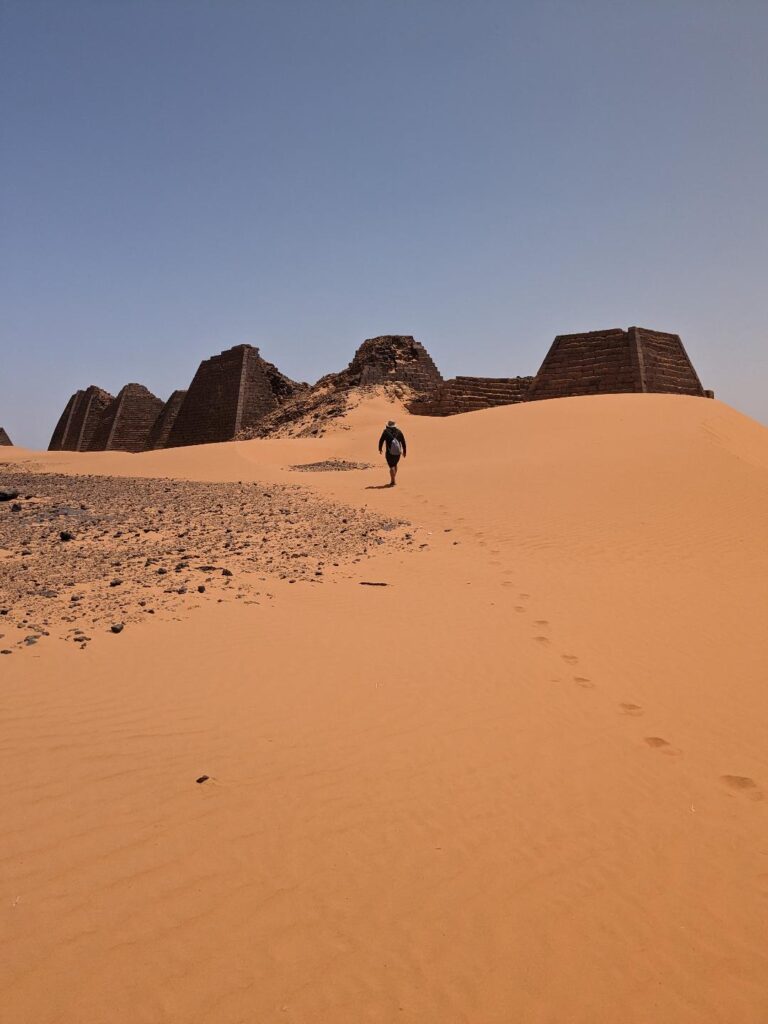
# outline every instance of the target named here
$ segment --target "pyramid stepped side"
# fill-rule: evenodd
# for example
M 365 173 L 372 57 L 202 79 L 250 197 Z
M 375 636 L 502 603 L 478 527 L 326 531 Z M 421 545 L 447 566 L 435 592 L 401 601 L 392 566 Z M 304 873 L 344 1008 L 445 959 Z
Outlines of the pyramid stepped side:
M 184 446 L 233 440 L 242 429 L 251 428 L 263 417 L 304 387 L 292 381 L 260 357 L 258 348 L 248 345 L 241 345 L 225 351 L 202 362 L 182 402 L 168 438 L 167 447 Z
M 245 350 L 240 390 L 238 413 L 234 436 L 257 425 L 261 419 L 281 406 L 295 395 L 306 390 L 306 386 L 292 381 L 279 371 L 277 367 L 261 358 L 257 348 L 249 346 Z
M 114 450 L 136 452 L 144 449 L 151 428 L 163 408 L 163 402 L 142 385 L 135 383 L 130 383 L 122 388 L 118 395 L 104 411 L 88 450 Z
M 83 391 L 77 391 L 69 400 L 55 428 L 49 446 L 49 450 L 85 451 L 92 450 L 93 442 L 101 423 L 104 413 L 114 400 L 114 396 L 96 386 L 92 385 Z
M 13 442 L 11 440 L 8 434 L 4 428 L 0 426 L 0 446 L 13 446 Z
M 701 396 L 705 393 L 699 378 L 678 335 L 634 327 L 629 329 L 630 340 L 637 350 L 643 387 L 644 391 L 651 392 L 674 393 Z
M 642 391 L 638 368 L 632 357 L 628 332 L 618 329 L 609 330 L 557 336 L 542 364 L 528 392 L 528 400 L 532 400 L 607 393 Z
M 170 433 L 172 429 L 186 394 L 186 390 L 176 390 L 171 395 L 160 411 L 149 431 L 145 445 L 146 450 L 162 449 L 167 446 Z
M 411 403 L 409 407 L 410 412 L 420 415 L 446 416 L 503 405 L 515 404 L 525 401 L 533 377 L 499 378 L 486 378 L 463 376 L 457 376 L 442 383 L 430 394 Z
M 79 407 L 85 393 L 83 390 L 78 390 L 69 399 L 54 429 L 49 445 L 47 450 L 73 450 L 69 445 L 71 441 L 71 424 L 76 411 Z

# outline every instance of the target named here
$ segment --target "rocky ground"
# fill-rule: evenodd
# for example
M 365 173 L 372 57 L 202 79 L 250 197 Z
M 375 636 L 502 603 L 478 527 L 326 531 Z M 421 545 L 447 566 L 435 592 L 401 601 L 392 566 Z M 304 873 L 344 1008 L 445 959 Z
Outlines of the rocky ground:
M 117 633 L 151 615 L 177 612 L 203 600 L 259 599 L 270 580 L 322 583 L 341 566 L 359 561 L 370 551 L 383 544 L 403 548 L 415 542 L 403 523 L 328 502 L 302 487 L 237 483 L 205 483 L 171 480 L 31 473 L 11 464 L 0 465 L 0 649 L 5 654 L 31 646 L 50 636 L 60 636 L 85 647 L 96 631 Z
M 373 464 L 336 459 L 330 459 L 317 462 L 292 465 L 289 469 L 300 472 L 339 472 L 370 469 L 375 468 Z
M 414 399 L 414 391 L 404 383 L 391 383 L 372 386 L 341 386 L 337 379 L 341 375 L 328 375 L 308 390 L 298 393 L 261 419 L 257 425 L 241 432 L 237 439 L 301 437 L 323 437 L 328 429 L 349 429 L 349 425 L 340 421 L 365 400 L 375 396 L 384 395 L 391 401 L 400 405 L 407 404 Z

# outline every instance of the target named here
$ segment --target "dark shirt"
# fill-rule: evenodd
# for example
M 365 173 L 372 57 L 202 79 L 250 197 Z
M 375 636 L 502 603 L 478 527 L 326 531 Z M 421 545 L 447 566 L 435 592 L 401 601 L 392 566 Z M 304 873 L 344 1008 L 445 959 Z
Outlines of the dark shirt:
M 389 450 L 389 443 L 393 438 L 398 440 L 402 448 L 402 455 L 406 456 L 406 444 L 404 434 L 396 427 L 385 427 L 380 438 L 378 446 L 379 454 L 382 450 L 382 447 L 386 444 L 388 453 Z

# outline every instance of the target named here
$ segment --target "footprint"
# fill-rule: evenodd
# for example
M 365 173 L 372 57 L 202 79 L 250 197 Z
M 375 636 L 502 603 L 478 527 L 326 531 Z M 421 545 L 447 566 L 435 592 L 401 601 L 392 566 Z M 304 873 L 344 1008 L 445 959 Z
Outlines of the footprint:
M 566 654 L 561 656 L 563 660 L 570 664 L 577 664 L 579 659 L 575 656 Z
M 501 582 L 501 586 L 507 588 L 514 586 L 514 583 L 511 581 L 505 580 Z
M 539 627 L 548 627 L 550 623 L 546 620 L 535 620 L 534 624 L 538 626 Z
M 676 756 L 682 753 L 681 751 L 671 746 L 668 741 L 660 737 L 652 736 L 650 737 L 645 737 L 644 740 L 647 745 L 669 756 Z
M 575 683 L 583 688 L 594 688 L 594 684 L 588 677 L 574 676 L 573 678 Z
M 533 638 L 533 639 L 543 645 L 547 645 L 550 643 L 549 638 L 540 635 Z
M 753 779 L 749 777 L 732 775 L 722 775 L 721 780 L 731 789 L 742 793 L 752 800 L 762 800 L 763 794 Z
M 644 713 L 642 707 L 633 703 L 623 702 L 618 705 L 622 708 L 622 712 L 627 715 L 640 716 Z
M 519 598 L 524 600 L 529 598 L 531 594 L 525 593 L 519 593 Z
M 514 606 L 514 608 L 515 612 L 520 613 L 524 613 L 526 610 L 526 608 L 518 605 L 519 606 Z

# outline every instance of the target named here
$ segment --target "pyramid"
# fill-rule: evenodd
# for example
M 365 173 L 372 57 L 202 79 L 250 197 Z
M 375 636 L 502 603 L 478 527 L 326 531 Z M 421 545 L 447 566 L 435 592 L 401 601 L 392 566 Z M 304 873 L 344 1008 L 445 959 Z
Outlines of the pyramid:
M 87 389 L 78 391 L 71 396 L 54 430 L 49 446 L 49 450 L 89 451 L 104 412 L 114 400 L 114 396 L 92 384 Z
M 9 436 L 4 428 L 0 427 L 0 446 L 13 446 L 13 442 L 11 440 Z
M 704 390 L 679 336 L 631 326 L 627 331 L 617 328 L 593 332 L 557 336 L 531 385 L 526 397 L 527 401 L 571 396 L 634 392 L 652 392 L 704 396 Z
M 291 380 L 279 372 L 276 367 L 261 358 L 258 349 L 250 345 L 240 345 L 202 361 L 182 402 L 168 436 L 167 447 L 183 446 L 232 440 L 242 431 L 255 426 L 263 416 L 306 387 Z
M 144 449 L 151 429 L 163 407 L 163 402 L 142 385 L 135 383 L 130 383 L 122 388 L 117 396 L 103 411 L 89 446 L 88 451 L 115 450 L 137 452 Z

